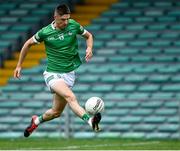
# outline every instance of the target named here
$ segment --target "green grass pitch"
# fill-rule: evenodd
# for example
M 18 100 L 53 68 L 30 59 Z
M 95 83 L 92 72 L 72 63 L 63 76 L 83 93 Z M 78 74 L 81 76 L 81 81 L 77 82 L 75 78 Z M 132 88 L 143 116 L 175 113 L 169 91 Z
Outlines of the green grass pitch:
M 117 139 L 111 138 L 91 139 L 69 139 L 43 138 L 21 138 L 16 139 L 0 139 L 0 150 L 52 150 L 179 150 L 180 148 L 180 140 L 149 140 L 129 139 L 123 139 L 121 138 Z

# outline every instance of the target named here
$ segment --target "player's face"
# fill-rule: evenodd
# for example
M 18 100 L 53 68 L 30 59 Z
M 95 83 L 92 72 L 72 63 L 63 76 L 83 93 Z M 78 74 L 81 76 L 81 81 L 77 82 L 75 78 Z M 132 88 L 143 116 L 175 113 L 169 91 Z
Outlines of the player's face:
M 56 25 L 56 27 L 61 29 L 65 28 L 68 24 L 69 18 L 70 18 L 70 14 L 65 14 L 61 16 L 59 15 L 55 15 L 54 17 Z

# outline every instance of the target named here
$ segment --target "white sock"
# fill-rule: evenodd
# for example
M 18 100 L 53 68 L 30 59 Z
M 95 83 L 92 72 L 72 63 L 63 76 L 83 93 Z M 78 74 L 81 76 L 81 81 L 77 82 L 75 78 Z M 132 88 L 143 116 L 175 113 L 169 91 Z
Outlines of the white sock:
M 89 118 L 88 123 L 92 128 L 92 118 L 93 117 Z
M 34 122 L 37 126 L 38 125 L 40 124 L 39 118 L 37 117 Z

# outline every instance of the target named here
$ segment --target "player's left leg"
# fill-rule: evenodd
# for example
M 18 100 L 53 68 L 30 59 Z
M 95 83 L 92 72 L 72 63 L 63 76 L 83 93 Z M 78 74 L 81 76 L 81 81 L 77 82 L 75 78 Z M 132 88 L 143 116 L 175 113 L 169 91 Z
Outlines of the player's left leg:
M 24 136 L 27 137 L 36 129 L 37 129 L 37 128 L 39 124 L 44 122 L 47 121 L 51 120 L 60 116 L 64 109 L 67 103 L 62 97 L 56 94 L 54 94 L 53 103 L 52 108 L 48 110 L 42 115 L 38 117 L 37 115 L 33 115 L 31 121 L 30 125 L 26 128 L 24 132 Z

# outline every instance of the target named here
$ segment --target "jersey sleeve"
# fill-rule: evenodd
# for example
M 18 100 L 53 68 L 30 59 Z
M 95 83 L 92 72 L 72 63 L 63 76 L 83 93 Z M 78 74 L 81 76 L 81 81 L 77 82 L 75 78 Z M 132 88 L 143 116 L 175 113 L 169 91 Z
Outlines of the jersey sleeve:
M 78 34 L 83 35 L 87 32 L 86 29 L 83 29 L 85 28 L 78 23 L 77 25 L 79 26 L 77 26 L 78 30 Z
M 33 37 L 33 39 L 35 43 L 41 43 L 44 39 L 43 30 L 42 29 L 38 31 Z

